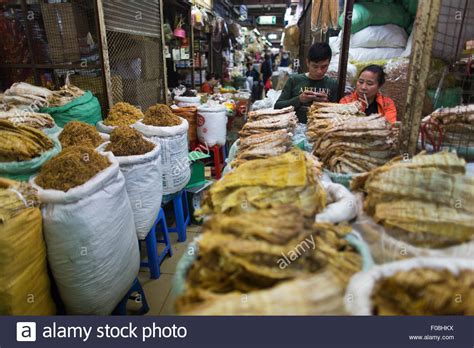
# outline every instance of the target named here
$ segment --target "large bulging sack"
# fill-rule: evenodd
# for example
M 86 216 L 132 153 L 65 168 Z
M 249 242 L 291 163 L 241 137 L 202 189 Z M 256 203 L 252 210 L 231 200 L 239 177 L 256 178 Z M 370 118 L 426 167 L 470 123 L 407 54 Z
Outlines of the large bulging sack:
M 106 154 L 111 165 L 84 184 L 64 192 L 56 190 L 45 190 L 35 184 L 35 178 L 31 178 L 31 183 L 38 191 L 38 195 L 44 206 L 42 210 L 44 231 L 47 247 L 49 263 L 68 314 L 101 315 L 109 315 L 130 288 L 139 271 L 140 259 L 133 214 L 125 185 L 125 179 L 120 170 L 118 162 L 110 152 Z
M 50 294 L 50 282 L 47 270 L 46 249 L 43 237 L 41 212 L 39 208 L 32 207 L 23 209 L 20 213 L 9 219 L 0 223 L 0 315 L 29 315 L 33 316 L 46 315 L 56 315 L 56 309 Z
M 212 106 L 204 105 L 198 108 L 197 123 L 197 135 L 200 142 L 209 146 L 217 145 L 222 146 L 226 144 L 227 124 L 226 107 L 222 105 Z
M 193 106 L 197 107 L 201 105 L 201 99 L 199 96 L 193 97 L 179 96 L 174 97 L 174 99 L 177 106 L 181 108 L 184 107 L 189 107 Z
M 42 108 L 41 112 L 50 114 L 54 119 L 56 124 L 60 127 L 64 127 L 64 125 L 71 121 L 81 121 L 95 126 L 96 123 L 102 119 L 101 107 L 97 98 L 88 90 L 85 94 L 77 98 L 65 105 L 57 107 L 46 108 Z
M 119 164 L 121 171 L 125 178 L 126 188 L 133 212 L 137 236 L 139 240 L 144 240 L 148 234 L 160 210 L 163 193 L 162 176 L 161 149 L 158 142 L 153 150 L 143 155 L 127 156 L 117 156 L 115 157 Z M 104 152 L 109 143 L 105 143 L 99 147 L 99 151 Z
M 191 176 L 190 163 L 188 157 L 188 122 L 184 119 L 180 117 L 182 122 L 179 126 L 162 127 L 150 126 L 138 121 L 133 127 L 139 131 L 147 137 L 151 138 L 155 142 L 159 143 L 161 147 L 161 160 L 163 171 L 163 195 L 173 194 L 182 190 L 187 184 Z

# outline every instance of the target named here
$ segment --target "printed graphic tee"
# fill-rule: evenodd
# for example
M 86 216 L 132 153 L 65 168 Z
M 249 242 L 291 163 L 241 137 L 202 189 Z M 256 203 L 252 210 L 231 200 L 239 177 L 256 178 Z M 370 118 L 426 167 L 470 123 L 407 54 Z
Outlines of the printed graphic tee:
M 281 94 L 275 105 L 275 109 L 279 109 L 290 106 L 294 106 L 299 122 L 303 123 L 307 123 L 307 112 L 312 103 L 313 102 L 301 103 L 298 96 L 306 90 L 309 90 L 318 93 L 327 93 L 330 102 L 338 102 L 337 89 L 337 82 L 334 80 L 326 76 L 321 80 L 312 80 L 305 74 L 290 75 L 290 77 L 285 85 Z

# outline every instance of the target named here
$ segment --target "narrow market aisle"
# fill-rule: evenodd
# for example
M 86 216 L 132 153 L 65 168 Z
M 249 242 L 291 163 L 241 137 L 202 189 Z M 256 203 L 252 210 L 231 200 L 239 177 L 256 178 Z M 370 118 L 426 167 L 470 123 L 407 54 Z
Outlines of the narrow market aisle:
M 177 265 L 182 256 L 188 249 L 189 244 L 201 233 L 201 226 L 195 225 L 190 225 L 187 229 L 187 240 L 181 244 L 177 242 L 178 237 L 176 233 L 170 233 L 171 245 L 172 243 L 173 256 L 165 258 L 160 267 L 161 275 L 159 279 L 150 279 L 150 271 L 146 268 L 141 268 L 138 277 L 144 289 L 150 310 L 147 314 L 152 316 L 163 315 L 174 315 L 174 298 L 172 288 L 173 278 L 175 274 Z M 162 251 L 163 245 L 158 243 L 158 251 Z M 143 250 L 141 254 L 146 257 L 146 250 Z

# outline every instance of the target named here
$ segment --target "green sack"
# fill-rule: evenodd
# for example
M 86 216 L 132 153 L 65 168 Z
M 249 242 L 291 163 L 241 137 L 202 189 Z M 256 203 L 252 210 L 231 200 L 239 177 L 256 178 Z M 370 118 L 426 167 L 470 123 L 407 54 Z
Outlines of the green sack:
M 441 91 L 441 94 L 436 104 L 432 106 L 436 109 L 443 107 L 453 107 L 461 104 L 462 100 L 462 93 L 463 91 L 461 87 L 457 87 L 453 88 L 448 88 Z M 434 98 L 437 90 L 427 90 L 427 93 L 433 104 L 434 102 Z
M 418 4 L 418 0 L 402 0 L 402 4 L 405 9 L 411 16 L 415 17 L 417 12 Z
M 51 115 L 54 119 L 56 124 L 60 127 L 64 127 L 64 125 L 71 121 L 81 121 L 95 126 L 98 121 L 102 120 L 101 107 L 97 98 L 88 90 L 84 95 L 63 106 L 48 108 L 42 108 L 40 112 L 47 113 Z
M 54 147 L 50 150 L 44 153 L 40 156 L 33 159 L 29 161 L 17 162 L 0 162 L 0 176 L 19 181 L 28 181 L 30 178 L 38 173 L 44 163 L 45 163 L 53 157 L 57 155 L 61 150 L 61 144 L 57 137 L 58 136 L 50 136 L 50 139 L 54 142 Z
M 378 25 L 394 24 L 407 29 L 411 23 L 410 16 L 401 4 L 366 3 L 356 3 L 353 8 L 351 33 L 353 34 L 369 26 Z M 341 14 L 339 21 L 339 25 L 342 27 L 344 19 L 344 14 Z

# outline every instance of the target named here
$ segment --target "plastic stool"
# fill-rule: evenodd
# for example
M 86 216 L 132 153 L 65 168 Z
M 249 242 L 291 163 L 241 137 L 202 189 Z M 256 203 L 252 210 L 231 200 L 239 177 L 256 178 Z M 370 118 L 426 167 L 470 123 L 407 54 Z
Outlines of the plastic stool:
M 220 146 L 216 144 L 216 145 L 209 147 L 204 144 L 200 143 L 192 150 L 197 151 L 206 151 L 207 153 L 212 152 L 213 156 L 212 160 L 214 171 L 214 175 L 217 180 L 221 178 L 223 169 L 225 165 L 225 160 L 227 157 L 225 146 Z M 208 164 L 210 163 L 205 163 Z
M 167 255 L 172 256 L 172 251 L 165 214 L 163 208 L 161 208 L 157 218 L 152 228 L 148 234 L 145 240 L 146 245 L 148 258 L 147 262 L 141 262 L 140 265 L 142 267 L 148 267 L 150 270 L 150 279 L 158 279 L 160 276 L 160 265 L 166 256 Z M 158 240 L 156 235 L 157 233 L 157 227 L 161 221 L 162 226 L 161 231 L 163 235 L 163 239 Z M 157 243 L 161 243 L 165 244 L 165 248 L 159 255 L 157 249 Z
M 175 215 L 176 227 L 174 228 L 168 228 L 169 232 L 178 232 L 178 242 L 185 242 L 187 237 L 186 232 L 186 228 L 190 222 L 190 215 L 187 197 L 186 191 L 183 190 L 178 193 L 172 198 L 174 211 Z
M 127 315 L 126 306 L 127 306 L 127 302 L 131 299 L 135 300 L 140 299 L 142 306 L 137 314 L 142 315 L 148 312 L 149 308 L 144 291 L 137 277 L 135 279 L 131 287 L 127 293 L 124 297 L 119 303 L 114 310 L 112 314 L 115 315 Z M 138 293 L 138 295 L 133 295 L 134 293 Z

